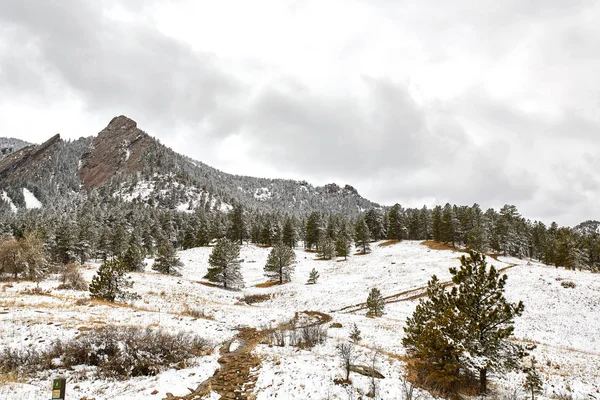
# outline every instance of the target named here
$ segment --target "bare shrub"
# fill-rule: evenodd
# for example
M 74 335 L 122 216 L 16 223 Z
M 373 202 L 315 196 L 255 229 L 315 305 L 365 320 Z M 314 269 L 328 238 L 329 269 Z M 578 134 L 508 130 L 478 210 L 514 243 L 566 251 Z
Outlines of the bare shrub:
M 286 344 L 286 331 L 284 330 L 275 330 L 272 335 L 274 345 L 280 347 L 284 347 Z
M 52 360 L 59 359 L 57 367 L 70 368 L 79 365 L 96 366 L 98 375 L 106 378 L 127 379 L 137 376 L 152 376 L 168 368 L 186 368 L 193 358 L 207 354 L 211 348 L 209 342 L 198 336 L 186 333 L 171 334 L 160 330 L 125 327 L 106 326 L 83 333 L 78 337 L 68 341 L 56 341 L 46 352 L 38 352 L 34 350 L 17 351 L 13 350 L 5 350 L 0 356 L 0 369 L 3 373 L 20 372 L 32 373 L 43 370 L 53 369 Z
M 422 394 L 415 390 L 416 389 L 413 383 L 412 383 L 408 380 L 406 376 L 404 376 L 401 380 L 401 385 L 402 399 L 405 400 L 420 400 L 424 397 L 423 396 Z
M 51 294 L 51 290 L 45 290 L 38 286 L 36 286 L 32 288 L 26 288 L 20 291 L 20 294 L 29 295 L 34 295 L 47 296 Z
M 296 345 L 301 348 L 311 348 L 319 344 L 324 343 L 327 337 L 327 329 L 320 325 L 316 325 L 314 326 L 305 326 L 301 328 L 299 333 L 300 335 L 299 339 Z
M 83 276 L 78 265 L 72 264 L 67 264 L 61 272 L 60 280 L 62 284 L 56 289 L 62 290 L 66 289 L 82 291 L 88 290 L 88 285 Z
M 357 357 L 354 349 L 354 345 L 351 343 L 341 343 L 336 346 L 340 360 L 340 366 L 344 369 L 345 373 L 345 381 L 346 383 L 350 382 L 349 377 L 351 370 L 351 368 Z
M 563 391 L 559 391 L 561 392 L 553 393 L 550 397 L 551 399 L 562 400 L 571 400 L 573 399 L 573 395 L 569 393 Z
M 214 320 L 213 316 L 209 314 L 207 314 L 205 309 L 201 309 L 192 307 L 187 304 L 185 304 L 184 311 L 181 313 L 196 319 L 201 319 Z
M 576 286 L 575 282 L 571 281 L 563 280 L 565 281 L 561 281 L 561 286 L 565 288 L 575 288 Z
M 524 393 L 520 385 L 513 384 L 513 385 L 507 387 L 499 393 L 499 396 L 498 396 L 500 400 L 518 400 L 523 399 L 524 395 Z
M 29 348 L 19 349 L 5 348 L 0 354 L 0 373 L 5 374 L 13 374 L 17 376 L 27 375 L 36 371 L 41 366 L 51 367 L 51 363 L 50 359 L 44 357 L 41 352 Z
M 291 346 L 297 346 L 301 339 L 301 337 L 300 333 L 297 329 L 293 329 L 293 330 L 288 331 L 288 344 Z

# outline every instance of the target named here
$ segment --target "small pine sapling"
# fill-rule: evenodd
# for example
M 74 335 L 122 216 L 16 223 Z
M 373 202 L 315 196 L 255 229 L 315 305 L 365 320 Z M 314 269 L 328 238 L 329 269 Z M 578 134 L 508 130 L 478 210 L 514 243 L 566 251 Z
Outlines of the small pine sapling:
M 91 298 L 101 299 L 112 302 L 119 300 L 125 301 L 138 299 L 140 297 L 135 293 L 128 292 L 123 289 L 132 287 L 133 283 L 126 278 L 126 267 L 120 259 L 106 260 L 99 268 L 96 275 L 92 279 L 89 288 Z
M 336 256 L 336 247 L 334 242 L 328 237 L 324 237 L 318 240 L 318 248 L 317 257 L 325 260 L 329 260 Z
M 221 238 L 217 243 L 209 257 L 209 262 L 210 266 L 207 273 L 204 278 L 212 282 L 222 283 L 224 288 L 239 288 L 244 287 L 243 277 L 240 270 L 240 259 L 239 261 L 240 246 L 226 238 Z
M 543 382 L 541 377 L 536 367 L 536 362 L 535 357 L 532 357 L 530 367 L 525 368 L 524 372 L 526 376 L 525 377 L 524 387 L 527 392 L 531 394 L 531 400 L 535 400 L 535 395 L 538 395 L 542 393 L 543 386 Z
M 180 275 L 179 271 L 183 264 L 180 260 L 176 255 L 176 251 L 174 247 L 170 241 L 165 241 L 158 247 L 158 254 L 152 267 L 152 269 L 162 274 L 173 275 Z
M 344 257 L 345 261 L 350 253 L 351 245 L 350 239 L 344 235 L 340 235 L 336 240 L 335 246 L 336 248 L 336 255 L 339 257 Z
M 368 310 L 366 315 L 370 317 L 379 317 L 383 316 L 384 312 L 384 300 L 378 288 L 372 288 L 370 292 L 366 303 Z
M 358 328 L 356 324 L 354 322 L 352 331 L 350 333 L 349 338 L 355 343 L 356 343 L 360 342 L 362 338 L 361 336 L 361 332 Z
M 313 268 L 310 273 L 309 276 L 307 283 L 308 284 L 316 284 L 318 280 L 319 276 L 319 275 L 318 271 L 314 268 Z
M 291 281 L 291 276 L 294 270 L 295 254 L 292 248 L 283 243 L 279 243 L 272 248 L 264 268 L 265 274 L 268 278 L 278 281 L 281 284 Z

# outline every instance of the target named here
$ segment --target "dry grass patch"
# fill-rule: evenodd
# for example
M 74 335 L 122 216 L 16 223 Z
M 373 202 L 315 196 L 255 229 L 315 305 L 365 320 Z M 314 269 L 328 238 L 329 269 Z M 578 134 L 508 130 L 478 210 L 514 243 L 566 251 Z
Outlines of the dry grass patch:
M 249 305 L 250 305 L 266 301 L 271 299 L 271 295 L 269 294 L 246 294 L 245 296 L 244 294 L 243 302 L 244 302 Z
M 255 287 L 260 288 L 267 288 L 279 285 L 279 281 L 267 281 L 269 282 L 265 282 L 254 285 Z
M 402 242 L 399 240 L 390 240 L 383 242 L 378 245 L 380 247 L 384 247 L 393 245 Z
M 184 305 L 184 309 L 183 311 L 179 313 L 179 315 L 184 316 L 193 317 L 191 318 L 199 319 L 214 320 L 214 316 L 207 314 L 205 310 L 197 308 L 191 307 L 187 303 Z
M 38 286 L 35 287 L 31 288 L 26 288 L 20 291 L 19 293 L 23 295 L 40 296 L 47 296 L 51 295 L 51 289 L 45 290 Z
M 421 244 L 433 250 L 448 250 L 457 252 L 462 250 L 456 248 L 455 246 L 444 243 L 431 240 L 427 240 L 422 242 L 421 243 Z
M 0 387 L 6 387 L 11 383 L 27 383 L 27 381 L 22 377 L 18 375 L 15 371 L 12 371 L 8 373 L 0 373 Z
M 222 289 L 223 287 L 223 286 L 215 284 L 210 282 L 202 281 L 198 281 L 198 283 L 208 287 L 217 288 Z

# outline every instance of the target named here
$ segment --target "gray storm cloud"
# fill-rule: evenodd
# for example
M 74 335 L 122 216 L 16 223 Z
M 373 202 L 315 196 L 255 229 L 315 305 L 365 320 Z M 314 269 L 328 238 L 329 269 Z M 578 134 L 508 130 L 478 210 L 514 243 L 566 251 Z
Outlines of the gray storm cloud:
M 600 217 L 600 183 L 597 176 L 600 142 L 600 30 L 595 22 L 600 15 L 597 1 L 566 1 L 454 2 L 451 7 L 440 1 L 405 3 L 386 1 L 359 2 L 384 21 L 398 27 L 397 42 L 411 32 L 411 47 L 418 43 L 434 79 L 444 78 L 444 65 L 464 53 L 478 64 L 478 76 L 459 93 L 439 99 L 417 100 L 407 77 L 350 70 L 364 52 L 377 45 L 368 34 L 351 33 L 351 44 L 338 49 L 350 71 L 358 84 L 359 92 L 329 91 L 269 65 L 265 60 L 239 60 L 237 67 L 256 61 L 269 77 L 254 81 L 230 66 L 232 60 L 163 33 L 150 17 L 152 7 L 164 2 L 87 2 L 69 0 L 57 2 L 7 1 L 0 2 L 0 104 L 41 107 L 71 96 L 81 102 L 85 114 L 104 119 L 124 113 L 137 120 L 142 128 L 188 155 L 212 163 L 218 147 L 235 135 L 244 145 L 238 161 L 228 172 L 245 173 L 254 161 L 272 172 L 272 177 L 293 176 L 321 184 L 338 178 L 357 187 L 366 197 L 385 204 L 400 203 L 418 207 L 425 202 L 471 204 L 499 207 L 505 203 L 515 204 L 525 216 L 568 224 Z M 110 12 L 116 5 L 136 12 L 139 18 L 129 21 L 112 18 Z M 11 132 L 10 136 L 29 135 L 26 139 L 40 141 L 50 134 L 41 125 L 38 132 Z M 515 81 L 496 82 L 495 76 L 514 69 L 522 84 Z M 93 126 L 87 134 L 94 134 L 103 126 Z M 2 114 L 1 119 L 20 118 Z M 504 94 L 503 86 L 512 88 Z

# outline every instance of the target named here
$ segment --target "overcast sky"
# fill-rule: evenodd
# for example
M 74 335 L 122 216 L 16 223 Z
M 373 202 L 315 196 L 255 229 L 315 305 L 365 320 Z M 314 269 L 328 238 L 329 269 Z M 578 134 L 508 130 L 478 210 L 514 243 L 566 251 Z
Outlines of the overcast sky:
M 364 197 L 386 205 L 480 204 L 484 208 L 515 204 L 525 217 L 568 225 L 600 217 L 600 3 L 596 0 L 416 0 L 412 1 L 366 0 L 143 1 L 1 0 L 0 5 L 0 135 L 39 142 L 58 132 L 65 138 L 95 135 L 116 115 L 124 114 L 137 121 L 139 127 L 176 150 L 229 173 L 308 180 L 315 185 L 334 182 L 354 185 Z

